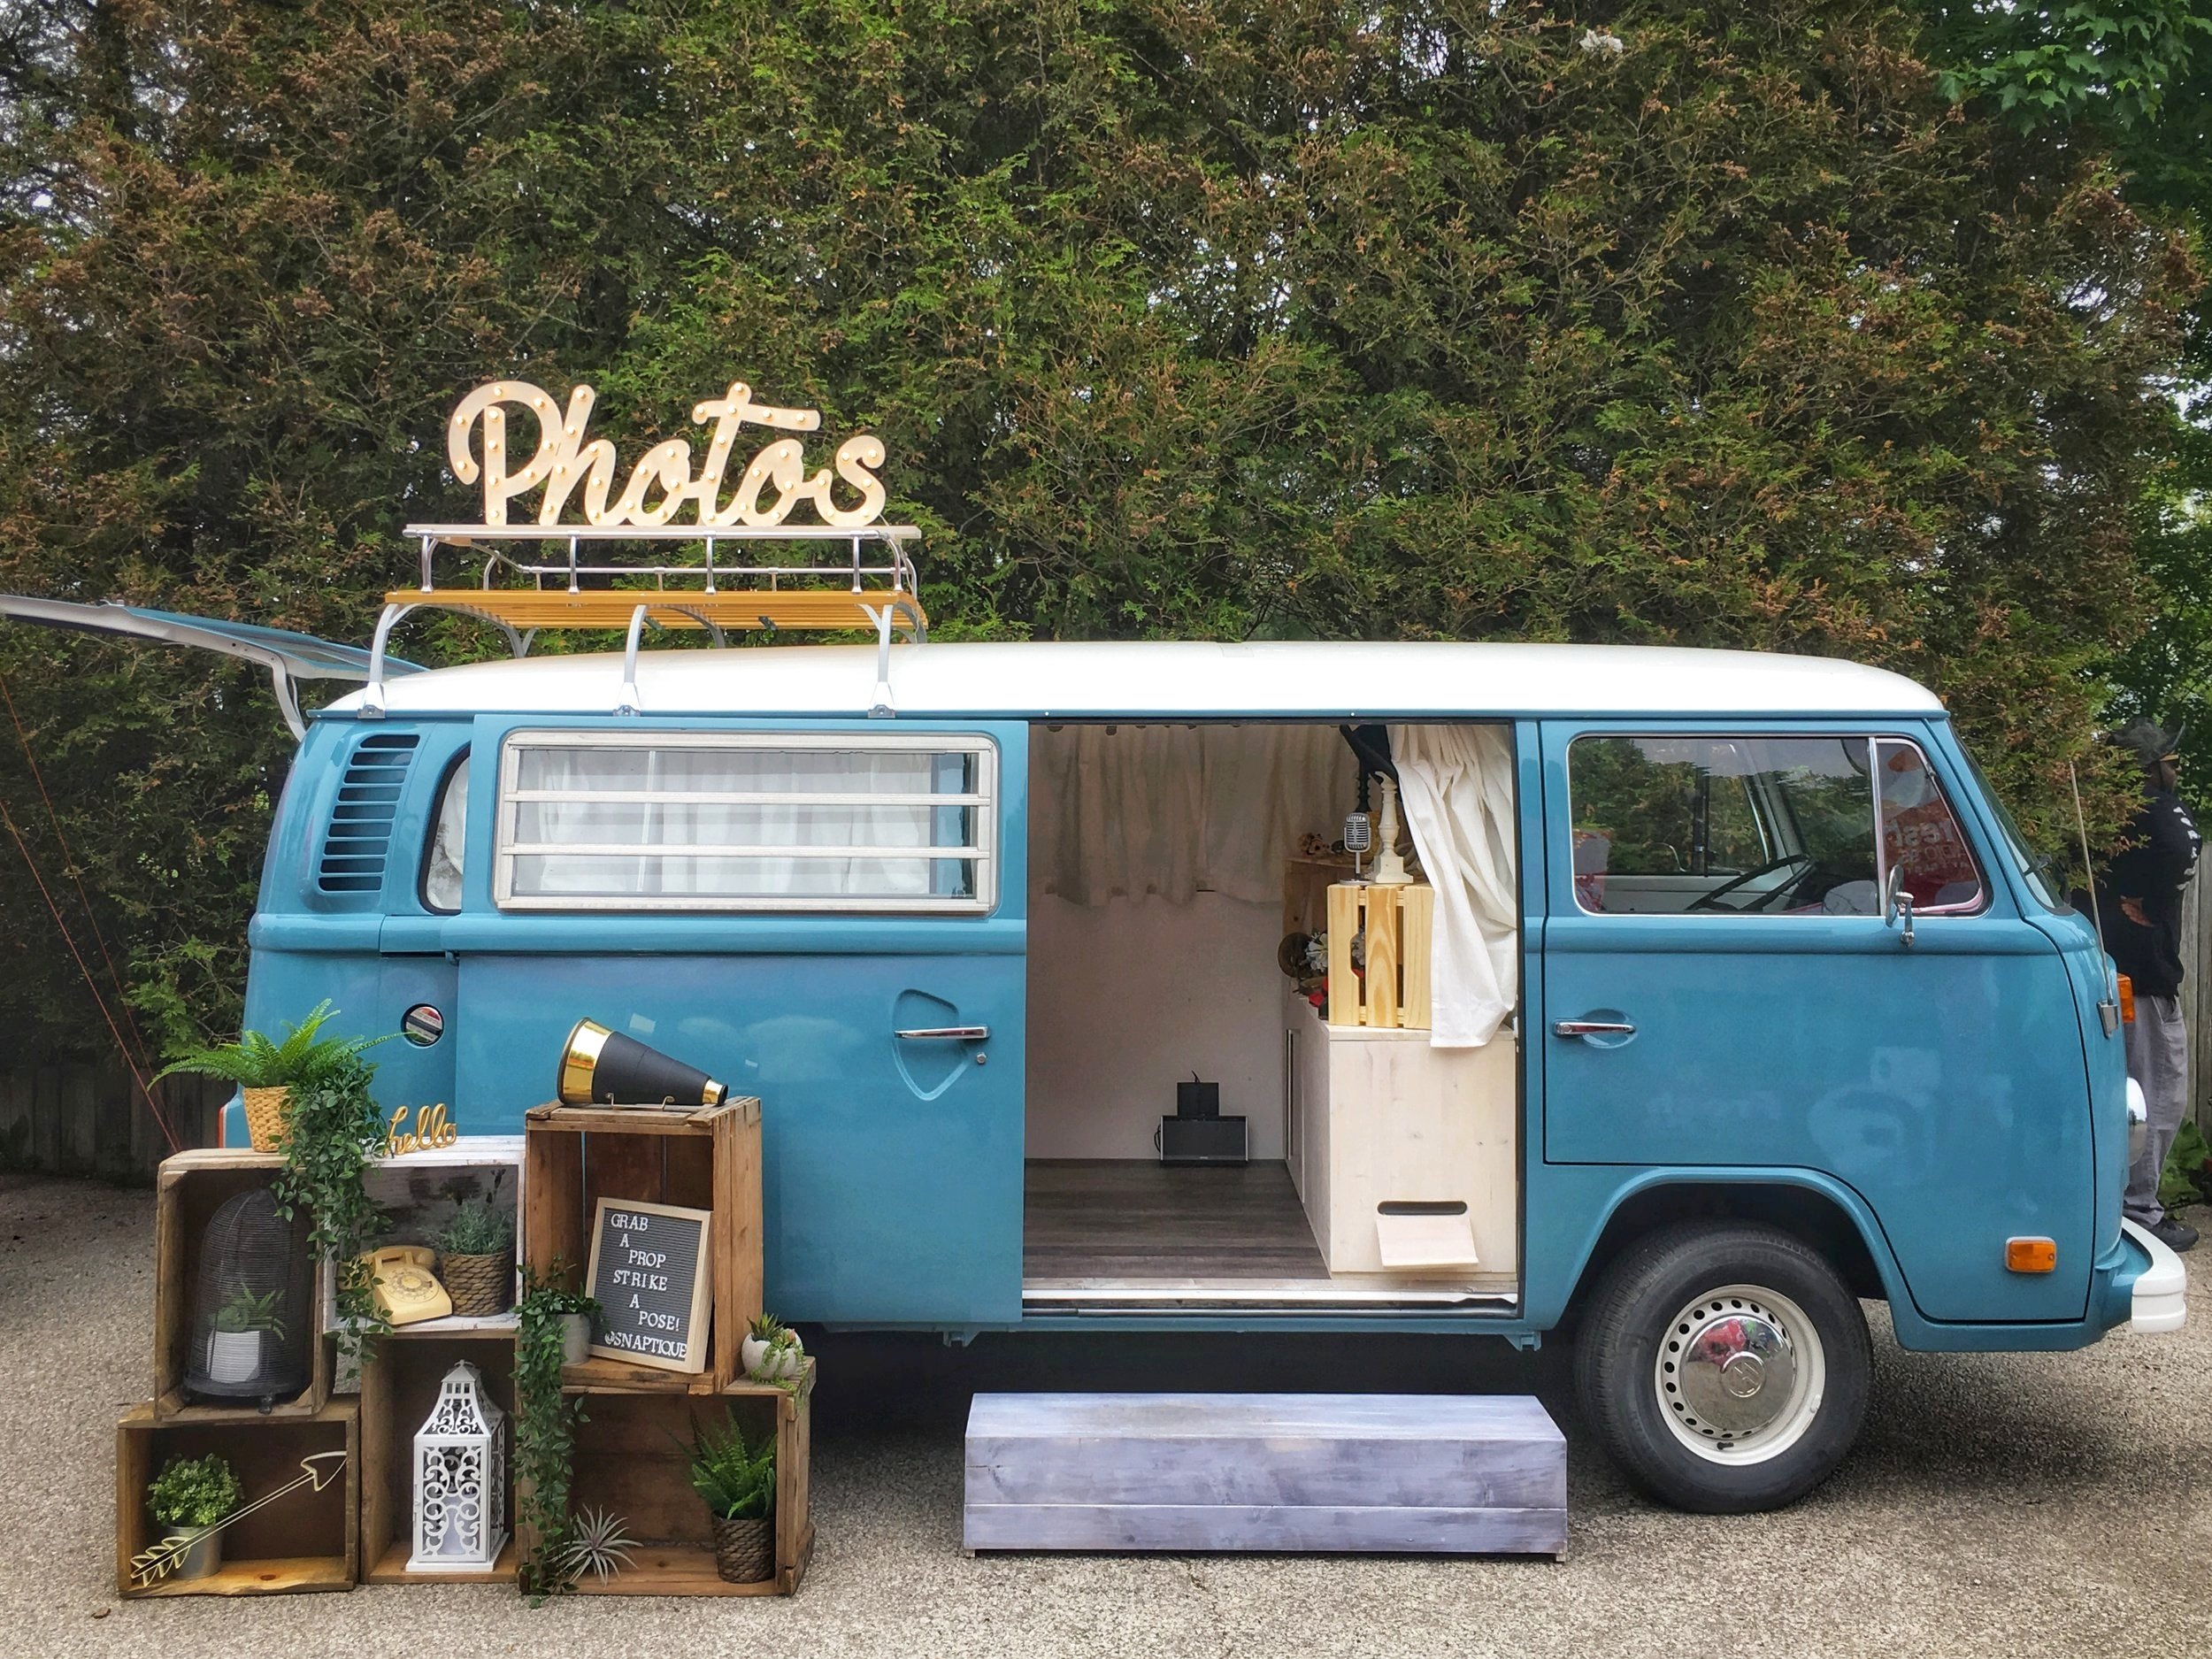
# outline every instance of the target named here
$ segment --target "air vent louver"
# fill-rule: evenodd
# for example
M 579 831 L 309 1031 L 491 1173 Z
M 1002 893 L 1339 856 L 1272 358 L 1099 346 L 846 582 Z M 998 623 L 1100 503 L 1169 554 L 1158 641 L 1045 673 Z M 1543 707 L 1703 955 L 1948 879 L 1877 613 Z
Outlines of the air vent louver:
M 317 881 L 321 892 L 334 895 L 374 895 L 381 889 L 392 830 L 407 772 L 420 739 L 415 733 L 374 733 L 361 739 L 349 761 L 324 842 Z

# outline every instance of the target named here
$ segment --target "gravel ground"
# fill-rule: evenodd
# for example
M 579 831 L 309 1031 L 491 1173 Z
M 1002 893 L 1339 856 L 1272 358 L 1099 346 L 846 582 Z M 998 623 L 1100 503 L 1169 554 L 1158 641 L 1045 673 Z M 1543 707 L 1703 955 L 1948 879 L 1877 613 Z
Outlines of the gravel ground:
M 112 1590 L 112 1420 L 143 1391 L 152 1295 L 150 1198 L 89 1184 L 0 1177 L 0 1655 L 161 1655 L 165 1659 L 594 1653 L 957 1655 L 1326 1655 L 1753 1654 L 2203 1655 L 2212 1651 L 2212 1289 L 2194 1279 L 2190 1327 L 2162 1339 L 2117 1334 L 2078 1355 L 1919 1356 L 1899 1351 L 1878 1316 L 1874 1406 L 1862 1446 L 1837 1479 L 1788 1512 L 1758 1517 L 1689 1517 L 1647 1507 L 1584 1440 L 1561 1351 L 1517 1357 L 1498 1343 L 1403 1338 L 1340 1339 L 987 1339 L 964 1352 L 908 1339 L 825 1340 L 816 1417 L 817 1553 L 796 1599 L 573 1601 L 535 1610 L 496 1587 L 383 1588 L 242 1601 L 117 1602 Z M 1259 1388 L 1340 1387 L 1351 1369 L 1394 1389 L 1533 1390 L 1562 1422 L 1571 1442 L 1571 1545 L 1563 1562 L 1353 1557 L 963 1557 L 958 1548 L 961 1430 L 968 1393 L 978 1387 L 1198 1386 Z

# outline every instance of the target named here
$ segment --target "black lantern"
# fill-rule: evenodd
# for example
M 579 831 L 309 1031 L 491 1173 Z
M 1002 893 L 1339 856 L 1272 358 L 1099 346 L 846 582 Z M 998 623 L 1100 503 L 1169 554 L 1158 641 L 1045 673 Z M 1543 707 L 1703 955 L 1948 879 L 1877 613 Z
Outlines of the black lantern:
M 257 1401 L 264 1410 L 305 1390 L 311 1380 L 314 1289 L 313 1264 L 305 1216 L 288 1220 L 279 1215 L 273 1191 L 264 1186 L 234 1196 L 216 1210 L 203 1236 L 192 1325 L 182 1381 L 186 1394 L 204 1400 Z

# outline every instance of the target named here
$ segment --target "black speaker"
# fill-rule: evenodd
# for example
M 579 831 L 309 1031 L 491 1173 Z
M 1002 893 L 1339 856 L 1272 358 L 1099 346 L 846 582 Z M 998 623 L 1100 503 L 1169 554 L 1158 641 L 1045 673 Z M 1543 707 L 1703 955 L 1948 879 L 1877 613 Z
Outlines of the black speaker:
M 1219 1087 L 1218 1083 L 1199 1079 L 1194 1074 L 1192 1079 L 1177 1083 L 1177 1117 L 1184 1118 L 1212 1118 L 1219 1116 Z
M 1248 1163 L 1247 1118 L 1242 1116 L 1187 1117 L 1164 1116 L 1156 1141 L 1163 1164 L 1244 1164 Z
M 567 1105 L 626 1104 L 672 1106 L 718 1106 L 724 1102 L 727 1088 L 707 1074 L 623 1034 L 584 1018 L 572 1030 L 564 1048 L 557 1072 L 557 1099 Z

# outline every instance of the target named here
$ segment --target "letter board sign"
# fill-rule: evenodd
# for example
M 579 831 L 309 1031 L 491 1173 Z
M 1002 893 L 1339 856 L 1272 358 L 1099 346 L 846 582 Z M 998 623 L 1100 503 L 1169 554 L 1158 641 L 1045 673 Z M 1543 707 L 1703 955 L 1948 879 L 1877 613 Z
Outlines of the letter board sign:
M 603 1197 L 596 1204 L 588 1276 L 588 1291 L 601 1305 L 592 1328 L 589 1351 L 595 1356 L 678 1371 L 698 1373 L 705 1369 L 710 1315 L 710 1211 Z

